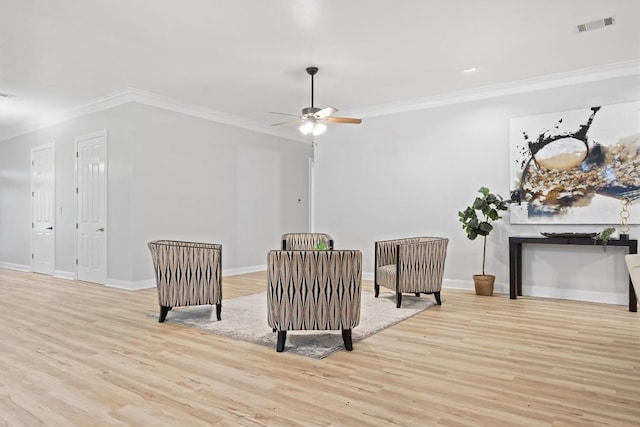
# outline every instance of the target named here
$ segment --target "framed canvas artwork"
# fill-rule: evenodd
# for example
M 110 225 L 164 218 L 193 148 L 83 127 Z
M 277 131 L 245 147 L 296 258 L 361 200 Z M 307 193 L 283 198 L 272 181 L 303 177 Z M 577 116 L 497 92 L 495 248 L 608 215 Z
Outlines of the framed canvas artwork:
M 640 102 L 588 107 L 583 109 L 515 118 L 510 119 L 510 156 L 511 198 L 514 202 L 510 209 L 511 223 L 528 224 L 620 224 L 620 213 L 625 205 L 629 216 L 628 223 L 640 223 Z

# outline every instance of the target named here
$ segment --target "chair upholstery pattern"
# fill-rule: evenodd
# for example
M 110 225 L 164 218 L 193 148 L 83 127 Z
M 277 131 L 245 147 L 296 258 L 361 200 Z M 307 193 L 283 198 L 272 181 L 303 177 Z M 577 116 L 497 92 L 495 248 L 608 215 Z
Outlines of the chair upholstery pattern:
M 640 254 L 629 254 L 625 256 L 625 260 L 628 270 L 629 274 L 636 297 L 637 301 L 640 303 Z
M 334 246 L 333 238 L 328 234 L 324 233 L 287 233 L 282 235 L 282 243 L 281 250 L 314 250 L 319 243 L 324 243 L 329 250 L 333 250 Z
M 287 251 L 273 250 L 268 253 L 267 290 L 267 323 L 275 331 L 279 331 L 277 351 L 283 351 L 287 330 L 342 330 L 346 349 L 351 350 L 351 329 L 359 325 L 361 304 L 362 254 L 359 250 L 317 251 Z
M 402 293 L 413 293 L 417 295 L 421 293 L 435 294 L 437 304 L 441 304 L 440 295 L 443 279 L 448 239 L 439 237 L 413 237 L 375 242 L 375 263 L 374 280 L 375 296 L 379 294 L 379 285 L 393 290 L 397 293 L 397 308 L 401 306 Z
M 151 253 L 154 267 L 160 309 L 160 322 L 164 321 L 167 313 L 172 307 L 215 304 L 217 317 L 220 321 L 222 293 L 222 248 L 221 244 L 189 242 L 170 240 L 156 240 L 148 243 L 148 247 Z

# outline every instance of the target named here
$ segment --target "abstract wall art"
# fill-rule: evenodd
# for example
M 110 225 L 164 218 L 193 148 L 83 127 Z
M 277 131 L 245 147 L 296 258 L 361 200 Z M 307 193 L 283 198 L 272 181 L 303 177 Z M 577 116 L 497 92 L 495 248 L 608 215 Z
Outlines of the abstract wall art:
M 628 205 L 629 223 L 640 223 L 640 102 L 595 106 L 582 109 L 510 119 L 510 156 L 511 198 L 514 202 L 510 210 L 511 223 L 522 224 L 619 224 L 621 211 L 624 204 Z

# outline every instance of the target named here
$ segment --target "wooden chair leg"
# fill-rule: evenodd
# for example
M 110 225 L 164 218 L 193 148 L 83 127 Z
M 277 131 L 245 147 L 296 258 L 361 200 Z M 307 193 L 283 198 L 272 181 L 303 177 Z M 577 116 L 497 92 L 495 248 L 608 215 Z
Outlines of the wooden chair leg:
M 435 300 L 436 298 L 436 303 L 437 305 L 441 305 L 442 304 L 441 299 L 441 295 L 440 291 L 436 291 L 438 292 L 434 292 Z
M 374 284 L 374 297 L 377 298 L 378 298 L 379 294 L 380 286 L 378 284 Z
M 159 323 L 163 323 L 165 320 L 168 313 L 171 309 L 171 307 L 165 306 L 160 306 Z
M 345 348 L 348 352 L 353 350 L 352 337 L 351 329 L 343 329 L 342 331 L 342 335 Z
M 222 306 L 221 302 L 216 304 L 216 316 L 218 321 L 222 320 L 221 319 L 221 310 Z
M 420 297 L 420 292 L 415 292 L 415 296 L 418 297 Z
M 397 308 L 399 308 L 401 307 L 402 299 L 402 294 L 401 292 L 397 292 Z
M 278 331 L 277 346 L 277 352 L 283 352 L 285 347 L 286 335 L 286 331 Z

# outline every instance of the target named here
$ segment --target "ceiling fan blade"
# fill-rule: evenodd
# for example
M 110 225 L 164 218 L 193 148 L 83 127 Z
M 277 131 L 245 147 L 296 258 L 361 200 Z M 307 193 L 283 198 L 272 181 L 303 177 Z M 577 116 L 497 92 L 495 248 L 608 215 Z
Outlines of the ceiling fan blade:
M 295 119 L 297 120 L 291 120 L 289 121 L 272 124 L 269 126 L 277 126 L 284 125 L 288 124 L 297 123 L 301 121 L 300 119 Z
M 268 112 L 271 114 L 276 114 L 281 115 L 292 116 L 296 117 L 298 116 L 297 114 L 293 114 L 278 112 Z
M 321 118 L 326 118 L 338 111 L 336 108 L 331 107 L 327 107 L 317 111 L 314 115 L 314 117 Z
M 356 118 L 336 117 L 327 117 L 325 120 L 329 122 L 337 123 L 356 124 L 360 124 L 362 121 L 362 119 Z

